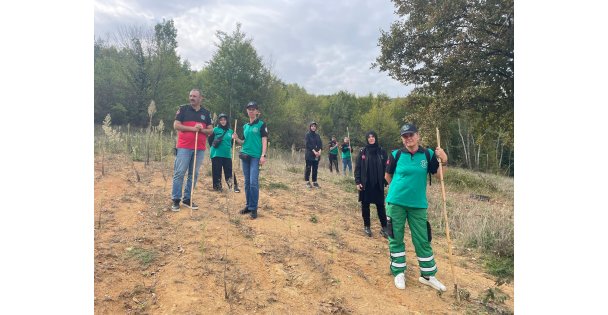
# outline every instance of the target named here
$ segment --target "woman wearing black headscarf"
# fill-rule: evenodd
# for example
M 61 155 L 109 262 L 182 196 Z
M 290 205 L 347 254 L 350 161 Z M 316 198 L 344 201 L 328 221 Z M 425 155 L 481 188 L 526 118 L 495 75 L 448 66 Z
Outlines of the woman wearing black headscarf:
M 366 135 L 367 145 L 361 149 L 356 160 L 355 171 L 354 173 L 357 190 L 359 191 L 359 200 L 361 203 L 362 215 L 364 223 L 364 232 L 371 237 L 372 235 L 370 227 L 370 204 L 374 203 L 377 209 L 378 215 L 382 228 L 380 233 L 383 237 L 387 237 L 386 227 L 387 222 L 384 204 L 384 188 L 386 184 L 384 176 L 386 166 L 387 156 L 386 151 L 378 145 L 377 134 L 373 131 L 369 131 Z

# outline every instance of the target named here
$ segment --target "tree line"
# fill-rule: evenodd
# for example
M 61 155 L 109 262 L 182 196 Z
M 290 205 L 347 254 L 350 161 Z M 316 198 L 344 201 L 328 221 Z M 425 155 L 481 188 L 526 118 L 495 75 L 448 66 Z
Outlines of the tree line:
M 380 144 L 388 149 L 400 147 L 399 127 L 408 120 L 419 125 L 423 143 L 431 147 L 436 146 L 435 127 L 441 130 L 442 145 L 450 156 L 450 164 L 482 171 L 510 175 L 514 173 L 513 105 L 513 1 L 499 0 L 480 2 L 466 0 L 450 1 L 395 1 L 397 12 L 403 19 L 393 23 L 389 31 L 383 31 L 378 41 L 381 52 L 373 66 L 405 84 L 416 84 L 414 91 L 406 97 L 391 98 L 384 94 L 359 96 L 343 90 L 330 95 L 313 95 L 295 83 L 285 83 L 267 67 L 238 23 L 232 32 L 220 31 L 216 33 L 214 54 L 201 70 L 193 70 L 189 62 L 178 55 L 177 30 L 172 20 L 160 22 L 151 29 L 139 27 L 125 27 L 112 34 L 112 40 L 95 39 L 94 46 L 94 122 L 99 125 L 109 113 L 114 125 L 129 125 L 135 127 L 151 127 L 162 123 L 171 127 L 178 105 L 188 103 L 187 96 L 191 88 L 200 88 L 205 96 L 203 106 L 216 114 L 223 112 L 245 123 L 244 105 L 253 99 L 259 103 L 263 118 L 269 127 L 271 145 L 280 148 L 302 148 L 309 121 L 316 121 L 325 144 L 333 134 L 340 141 L 349 132 L 354 146 L 365 146 L 364 132 L 373 129 L 378 133 Z M 153 103 L 155 111 L 148 110 Z

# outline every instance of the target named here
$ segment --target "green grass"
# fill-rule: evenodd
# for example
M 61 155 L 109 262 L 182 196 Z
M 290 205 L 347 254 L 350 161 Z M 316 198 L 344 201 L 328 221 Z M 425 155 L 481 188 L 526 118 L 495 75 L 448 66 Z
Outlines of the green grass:
M 314 223 L 318 223 L 318 220 L 316 216 L 314 215 L 312 215 L 309 220 L 310 222 Z
M 138 261 L 142 267 L 142 268 L 146 268 L 155 260 L 157 256 L 156 252 L 152 250 L 147 250 L 139 247 L 135 247 L 130 249 L 127 249 L 127 254 L 129 257 L 134 259 Z
M 279 189 L 288 190 L 289 188 L 287 185 L 281 182 L 272 182 L 267 185 L 267 188 L 271 190 L 275 189 Z
M 514 256 L 506 257 L 502 257 L 494 255 L 487 255 L 485 259 L 485 264 L 486 268 L 490 274 L 497 277 L 497 284 L 507 283 L 511 282 L 514 278 Z
M 290 166 L 286 168 L 287 171 L 295 174 L 299 174 L 303 172 L 304 171 L 300 168 L 302 167 Z

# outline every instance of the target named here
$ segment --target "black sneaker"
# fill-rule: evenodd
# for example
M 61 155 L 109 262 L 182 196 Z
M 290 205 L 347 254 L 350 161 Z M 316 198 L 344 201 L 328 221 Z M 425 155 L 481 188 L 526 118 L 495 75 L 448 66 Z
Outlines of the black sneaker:
M 240 193 L 240 189 L 237 187 L 235 187 L 234 190 L 235 193 Z
M 370 236 L 371 238 L 372 234 L 370 227 L 366 226 L 364 227 L 364 231 L 369 238 Z
M 193 210 L 198 210 L 198 205 L 192 202 L 192 205 L 190 200 L 184 200 L 183 203 L 184 204 L 189 208 Z
M 251 219 L 256 219 L 257 217 L 257 210 L 250 210 L 251 213 L 250 214 Z
M 313 182 L 313 186 L 316 188 L 320 188 L 320 187 L 317 182 Z
M 388 235 L 386 231 L 384 230 L 387 228 L 381 228 L 380 233 L 384 238 L 388 238 Z
M 312 188 L 312 186 L 310 182 L 306 182 L 306 187 L 308 188 Z
M 247 206 L 246 206 L 241 210 L 238 212 L 241 214 L 248 214 L 252 212 L 252 210 L 249 210 Z
M 179 212 L 180 210 L 180 200 L 173 200 L 172 206 L 171 207 L 171 211 L 175 212 Z

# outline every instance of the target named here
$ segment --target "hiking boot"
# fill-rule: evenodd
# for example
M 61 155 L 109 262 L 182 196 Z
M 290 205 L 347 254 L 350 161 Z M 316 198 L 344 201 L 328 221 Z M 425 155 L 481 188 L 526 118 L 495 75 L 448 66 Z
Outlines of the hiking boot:
M 366 233 L 369 238 L 370 236 L 371 238 L 372 234 L 371 230 L 369 226 L 365 226 L 364 228 L 364 232 Z
M 252 210 L 249 210 L 247 206 L 246 206 L 241 210 L 238 212 L 241 214 L 247 214 L 252 212 Z
M 313 182 L 313 186 L 316 188 L 320 188 L 320 187 L 317 182 Z
M 306 182 L 306 187 L 310 189 L 311 187 L 312 189 L 312 186 L 310 182 Z
M 251 219 L 256 219 L 257 217 L 257 210 L 250 210 L 251 213 L 250 214 Z
M 381 227 L 380 234 L 383 236 L 381 237 L 388 238 L 388 235 L 386 231 L 386 227 L 383 227 L 382 229 Z
M 173 200 L 171 208 L 171 211 L 175 212 L 179 212 L 180 210 L 180 200 Z
M 399 273 L 394 279 L 394 283 L 397 288 L 403 290 L 405 289 L 405 283 L 406 281 L 404 273 Z
M 234 190 L 235 193 L 240 193 L 240 189 L 237 187 L 235 187 Z
M 446 287 L 433 276 L 428 277 L 428 279 L 422 276 L 420 277 L 419 278 L 419 282 L 430 286 L 440 291 L 446 291 Z
M 192 202 L 192 205 L 190 200 L 184 200 L 183 203 L 184 204 L 189 208 L 193 210 L 198 210 L 198 205 Z

